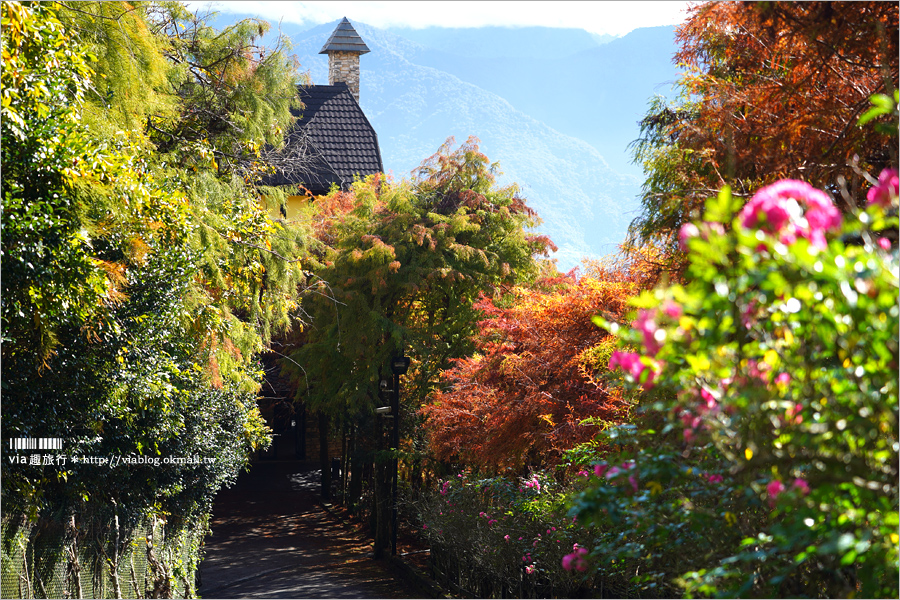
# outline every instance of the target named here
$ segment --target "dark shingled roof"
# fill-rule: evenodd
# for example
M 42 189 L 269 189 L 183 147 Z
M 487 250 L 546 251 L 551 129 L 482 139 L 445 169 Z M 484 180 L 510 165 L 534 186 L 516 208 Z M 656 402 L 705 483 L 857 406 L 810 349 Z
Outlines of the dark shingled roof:
M 344 51 L 355 52 L 362 54 L 371 52 L 346 17 L 338 24 L 338 25 L 320 52 L 320 54 L 326 54 L 333 51 Z
M 301 183 L 316 195 L 326 194 L 332 183 L 346 190 L 356 174 L 362 177 L 384 171 L 376 133 L 346 84 L 342 82 L 332 86 L 318 85 L 299 87 L 300 98 L 305 106 L 301 111 L 294 111 L 295 116 L 300 117 L 286 140 L 287 147 L 300 145 L 300 132 L 306 132 L 314 160 L 309 173 L 283 171 L 265 178 L 264 183 L 273 186 Z

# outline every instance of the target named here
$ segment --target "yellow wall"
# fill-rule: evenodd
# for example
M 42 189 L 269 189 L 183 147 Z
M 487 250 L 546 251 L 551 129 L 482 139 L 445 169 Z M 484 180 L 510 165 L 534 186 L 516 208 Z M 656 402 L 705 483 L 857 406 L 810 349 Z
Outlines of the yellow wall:
M 287 220 L 298 220 L 301 209 L 311 200 L 308 196 L 296 195 L 287 197 L 286 204 Z M 280 219 L 284 218 L 280 211 L 279 206 L 274 202 L 266 202 L 271 219 Z

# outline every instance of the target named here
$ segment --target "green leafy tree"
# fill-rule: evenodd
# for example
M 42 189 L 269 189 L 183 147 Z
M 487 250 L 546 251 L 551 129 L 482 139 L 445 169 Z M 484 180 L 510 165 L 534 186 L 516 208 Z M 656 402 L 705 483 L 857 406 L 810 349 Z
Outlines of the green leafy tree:
M 314 287 L 308 306 L 314 327 L 285 367 L 300 383 L 310 376 L 318 387 L 309 399 L 311 408 L 323 408 L 336 415 L 371 410 L 383 370 L 392 354 L 404 351 L 415 358 L 410 394 L 420 402 L 436 382 L 441 368 L 471 349 L 477 314 L 473 306 L 479 295 L 536 275 L 535 253 L 545 252 L 550 241 L 525 232 L 537 217 L 513 187 L 499 188 L 493 184 L 493 168 L 478 150 L 477 141 L 471 138 L 454 152 L 450 150 L 451 139 L 419 169 L 417 181 L 394 184 L 376 178 L 354 184 L 352 207 L 330 231 L 335 242 L 322 257 L 324 267 L 316 272 L 324 287 Z M 329 293 L 322 293 L 327 281 Z M 294 364 L 303 364 L 303 373 Z
M 133 516 L 156 510 L 191 521 L 207 510 L 215 491 L 245 464 L 249 450 L 265 442 L 264 427 L 251 399 L 260 375 L 250 359 L 262 332 L 227 316 L 201 285 L 202 264 L 195 241 L 200 204 L 191 205 L 166 172 L 158 170 L 137 137 L 124 133 L 111 140 L 98 139 L 81 122 L 81 108 L 93 75 L 76 42 L 55 17 L 56 5 L 4 3 L 3 8 L 3 298 L 4 429 L 12 435 L 65 438 L 76 456 L 148 455 L 157 457 L 183 449 L 185 457 L 201 452 L 212 462 L 158 470 L 144 466 L 111 471 L 73 464 L 16 468 L 4 461 L 4 497 L 10 507 L 25 511 L 71 509 L 83 503 L 119 506 Z M 228 377 L 212 377 L 210 364 Z M 210 347 L 219 338 L 224 350 Z M 229 370 L 219 367 L 229 357 Z

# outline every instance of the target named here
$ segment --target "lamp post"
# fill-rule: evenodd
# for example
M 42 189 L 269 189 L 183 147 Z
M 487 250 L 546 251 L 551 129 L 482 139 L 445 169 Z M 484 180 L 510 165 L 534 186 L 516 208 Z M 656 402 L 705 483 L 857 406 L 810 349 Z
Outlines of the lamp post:
M 406 374 L 411 362 L 409 357 L 401 355 L 391 358 L 391 369 L 394 377 L 391 407 L 394 419 L 391 443 L 394 450 L 392 485 L 392 524 L 391 555 L 395 557 L 397 553 L 398 515 L 398 472 L 399 466 L 397 453 L 399 449 L 399 434 L 400 418 L 399 409 L 400 387 L 400 376 Z

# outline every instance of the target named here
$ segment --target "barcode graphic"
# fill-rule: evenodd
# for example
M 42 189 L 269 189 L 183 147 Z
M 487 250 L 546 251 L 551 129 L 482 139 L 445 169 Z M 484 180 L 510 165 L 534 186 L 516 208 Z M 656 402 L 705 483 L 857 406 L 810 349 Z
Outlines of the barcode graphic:
M 10 449 L 17 450 L 46 450 L 63 449 L 63 438 L 11 438 L 9 442 Z

